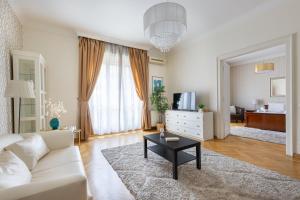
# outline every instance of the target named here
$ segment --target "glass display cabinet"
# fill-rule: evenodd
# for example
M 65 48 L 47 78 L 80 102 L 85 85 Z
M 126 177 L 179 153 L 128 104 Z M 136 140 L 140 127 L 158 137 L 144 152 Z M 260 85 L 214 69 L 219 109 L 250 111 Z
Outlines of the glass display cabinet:
M 13 61 L 13 80 L 22 80 L 33 81 L 34 85 L 35 95 L 36 99 L 22 99 L 21 103 L 20 126 L 20 132 L 23 133 L 34 132 L 38 131 L 45 130 L 46 119 L 45 114 L 45 109 L 46 87 L 45 83 L 46 73 L 45 60 L 41 54 L 25 51 L 16 50 L 12 51 Z M 18 128 L 19 124 L 18 124 L 19 112 L 19 99 L 14 97 L 14 133 Z

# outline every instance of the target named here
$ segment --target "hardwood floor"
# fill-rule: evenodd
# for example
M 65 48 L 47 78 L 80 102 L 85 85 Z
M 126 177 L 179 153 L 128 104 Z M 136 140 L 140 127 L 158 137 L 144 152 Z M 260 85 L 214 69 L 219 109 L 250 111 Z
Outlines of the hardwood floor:
M 82 142 L 80 146 L 80 150 L 86 171 L 91 191 L 95 200 L 133 200 L 134 198 L 127 189 L 102 154 L 100 150 L 104 149 L 131 144 L 142 141 L 143 137 L 143 133 L 139 131 L 139 132 L 124 133 L 120 134 L 100 136 L 95 137 L 91 138 L 88 142 Z
M 80 149 L 82 157 L 88 178 L 91 191 L 95 200 L 130 200 L 134 199 L 102 154 L 101 149 L 109 148 L 141 142 L 144 134 L 148 134 L 152 132 L 144 132 L 137 131 L 133 132 L 111 135 L 99 136 L 91 138 L 88 142 L 81 143 Z M 203 142 L 203 146 L 206 148 L 231 157 L 254 164 L 260 167 L 269 169 L 288 176 L 300 179 L 300 156 L 290 157 L 285 156 L 285 146 L 283 145 L 270 143 L 233 136 L 229 136 L 224 140 L 214 140 Z
M 251 163 L 263 168 L 269 169 L 288 176 L 300 179 L 300 156 L 290 157 L 285 155 L 285 145 L 266 142 L 234 136 L 229 136 L 224 140 L 216 140 L 208 141 L 204 142 L 204 147 L 206 148 L 233 158 Z

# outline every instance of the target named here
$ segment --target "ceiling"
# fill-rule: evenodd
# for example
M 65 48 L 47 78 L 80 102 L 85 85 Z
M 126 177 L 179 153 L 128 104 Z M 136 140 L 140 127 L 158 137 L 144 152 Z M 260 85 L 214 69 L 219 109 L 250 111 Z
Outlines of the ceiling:
M 248 64 L 252 63 L 261 62 L 265 60 L 267 60 L 279 57 L 286 56 L 286 46 L 284 45 L 279 45 L 273 47 L 257 51 L 243 55 L 229 59 L 226 60 L 227 63 L 231 66 L 239 66 Z
M 10 4 L 13 8 L 23 25 L 34 24 L 51 24 L 71 29 L 77 32 L 86 33 L 107 37 L 129 42 L 149 45 L 148 41 L 145 39 L 143 29 L 143 15 L 146 10 L 153 5 L 165 1 L 161 0 L 46 0 L 8 0 Z M 206 33 L 220 26 L 252 11 L 266 3 L 274 0 L 172 0 L 186 7 L 187 13 L 188 31 L 183 40 L 186 40 Z

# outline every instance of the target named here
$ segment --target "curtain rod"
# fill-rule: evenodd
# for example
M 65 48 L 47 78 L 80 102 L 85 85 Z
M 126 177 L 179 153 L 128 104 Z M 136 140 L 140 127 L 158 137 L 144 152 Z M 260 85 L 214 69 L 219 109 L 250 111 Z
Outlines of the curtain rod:
M 149 51 L 149 48 L 145 48 L 141 47 L 138 45 L 140 47 L 134 46 L 136 45 L 132 45 L 124 44 L 122 41 L 118 42 L 114 42 L 110 41 L 114 39 L 108 39 L 106 40 L 105 38 L 101 38 L 98 36 L 90 35 L 82 33 L 77 33 L 78 38 L 81 37 L 83 37 L 96 40 L 102 41 L 109 44 L 113 44 L 121 46 L 126 47 L 132 48 L 139 49 L 147 51 Z

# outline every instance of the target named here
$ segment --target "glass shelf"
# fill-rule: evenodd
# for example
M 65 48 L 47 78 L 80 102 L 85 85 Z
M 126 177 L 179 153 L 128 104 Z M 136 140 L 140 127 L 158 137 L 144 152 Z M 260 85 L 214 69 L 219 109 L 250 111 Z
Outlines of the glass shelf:
M 21 124 L 20 129 L 21 133 L 25 133 L 36 132 L 36 121 L 34 120 L 30 120 L 26 121 L 21 121 L 20 126 Z
M 16 50 L 12 50 L 13 62 L 13 79 L 18 80 L 33 81 L 35 93 L 35 99 L 26 99 L 22 98 L 21 100 L 20 132 L 33 132 L 45 129 L 46 120 L 44 116 L 45 114 L 45 109 L 46 89 L 45 84 L 46 72 L 45 61 L 43 57 L 38 53 Z M 19 98 L 14 98 L 14 113 L 15 119 L 19 119 Z M 14 127 L 17 129 L 19 125 L 18 120 L 14 120 Z
M 35 99 L 22 99 L 21 108 L 21 117 L 23 117 L 34 116 L 36 113 L 36 106 Z
M 19 79 L 22 80 L 30 80 L 35 81 L 35 64 L 34 60 L 20 59 L 19 62 Z

